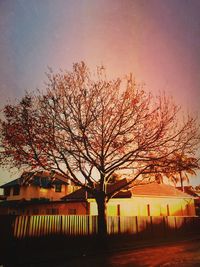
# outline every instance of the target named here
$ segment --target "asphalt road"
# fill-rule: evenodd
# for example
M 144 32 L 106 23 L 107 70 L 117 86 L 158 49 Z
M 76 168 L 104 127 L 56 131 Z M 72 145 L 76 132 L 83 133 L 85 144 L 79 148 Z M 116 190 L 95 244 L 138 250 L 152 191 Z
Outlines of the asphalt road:
M 200 266 L 200 239 L 192 239 L 194 240 L 184 241 L 173 243 L 163 244 L 150 247 L 137 248 L 121 251 L 116 251 L 108 254 L 104 253 L 96 255 L 90 256 L 84 255 L 81 257 L 74 258 L 70 260 L 66 258 L 61 260 L 58 257 L 58 261 L 38 263 L 33 263 L 22 265 L 17 265 L 17 266 L 22 267 L 87 267 L 157 267 L 155 266 L 166 267 L 172 266 L 181 267 L 194 267 Z M 15 267 L 16 265 L 8 265 L 3 265 L 3 267 Z
M 79 258 L 68 261 L 52 266 L 57 267 L 120 267 L 136 267 L 134 266 L 143 267 L 149 267 L 162 266 L 164 267 L 175 266 L 179 267 L 200 266 L 200 240 L 192 240 L 188 241 L 184 241 L 174 244 L 163 245 L 151 247 L 137 249 L 126 251 L 119 252 L 119 251 L 112 254 L 105 255 L 99 255 L 91 257 L 83 256 L 81 259 Z

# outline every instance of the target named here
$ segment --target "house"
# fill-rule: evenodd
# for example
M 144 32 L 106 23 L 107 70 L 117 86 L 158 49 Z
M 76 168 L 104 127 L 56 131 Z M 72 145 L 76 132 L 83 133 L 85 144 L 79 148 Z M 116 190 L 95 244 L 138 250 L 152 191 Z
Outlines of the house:
M 76 187 L 72 185 L 68 179 L 63 176 L 57 174 L 52 176 L 49 172 L 40 171 L 42 172 L 33 172 L 23 173 L 21 177 L 3 185 L 0 188 L 4 189 L 4 194 L 7 201 L 20 200 L 26 200 L 45 199 L 51 201 L 60 200 L 60 198 L 71 192 L 75 190 Z
M 4 191 L 4 196 L 6 199 L 0 203 L 0 214 L 19 214 L 23 215 L 28 214 L 58 214 L 57 202 L 60 206 L 60 201 L 62 197 L 72 192 L 77 189 L 66 177 L 48 172 L 40 171 L 42 172 L 33 172 L 23 173 L 21 177 L 3 185 L 1 187 Z
M 186 193 L 182 192 L 178 190 L 174 187 L 169 185 L 163 184 L 159 184 L 154 182 L 135 186 L 131 189 L 121 191 L 117 194 L 108 202 L 107 207 L 107 215 L 110 216 L 195 216 L 194 197 Z M 78 189 L 78 190 L 62 198 L 62 200 L 66 200 L 66 206 L 73 201 L 74 203 L 74 214 L 80 214 L 79 211 L 80 211 L 79 206 L 83 203 L 87 203 L 87 208 L 84 213 L 90 215 L 97 215 L 97 205 L 94 199 L 91 195 L 86 194 L 83 189 Z
M 70 215 L 97 215 L 97 205 L 94 198 L 82 188 L 78 188 L 71 184 L 62 177 L 53 177 L 48 173 L 33 173 L 28 175 L 26 174 L 19 178 L 2 186 L 1 186 L 4 190 L 7 200 L 0 203 L 0 214 L 7 214 L 30 215 L 36 214 L 41 215 L 55 214 Z M 111 199 L 109 201 L 107 205 L 107 215 L 110 216 L 195 216 L 194 197 L 169 185 L 154 182 L 144 184 L 136 185 L 132 188 L 121 190 Z M 116 189 L 127 183 L 127 179 L 122 179 L 112 184 L 108 185 L 107 190 L 111 192 Z

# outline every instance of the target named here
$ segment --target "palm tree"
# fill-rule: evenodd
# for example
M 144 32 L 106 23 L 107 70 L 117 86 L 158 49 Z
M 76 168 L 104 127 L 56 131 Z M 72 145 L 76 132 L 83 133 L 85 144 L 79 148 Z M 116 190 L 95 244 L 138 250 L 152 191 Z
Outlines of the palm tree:
M 153 160 L 151 161 L 152 163 L 152 167 L 151 165 L 153 176 L 152 173 L 149 177 L 149 173 L 144 174 L 144 178 L 149 180 L 152 181 L 152 179 L 157 182 L 160 183 L 164 183 L 164 177 L 165 177 L 176 186 L 179 182 L 181 184 L 181 188 L 183 192 L 184 190 L 184 182 L 187 182 L 189 185 L 189 176 L 192 175 L 196 175 L 196 174 L 195 170 L 200 169 L 199 163 L 197 158 L 191 157 L 186 155 L 182 153 L 175 153 L 169 157 L 166 161 L 166 159 L 162 161 L 158 164 Z
M 175 153 L 177 154 L 174 154 L 171 162 L 169 165 L 169 171 L 165 173 L 165 176 L 176 185 L 177 185 L 178 182 L 180 182 L 182 191 L 184 191 L 184 184 L 185 180 L 189 185 L 189 175 L 196 175 L 196 170 L 200 168 L 199 163 L 197 158 L 186 156 L 188 155 L 181 154 Z

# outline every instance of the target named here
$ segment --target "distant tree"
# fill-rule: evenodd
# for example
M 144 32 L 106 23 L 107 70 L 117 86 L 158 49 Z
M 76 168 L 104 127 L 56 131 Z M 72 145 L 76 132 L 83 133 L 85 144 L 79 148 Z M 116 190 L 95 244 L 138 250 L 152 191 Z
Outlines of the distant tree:
M 180 153 L 182 154 L 175 152 L 167 159 L 165 161 L 166 167 L 162 167 L 165 165 L 162 162 L 161 166 L 155 162 L 151 162 L 154 170 L 154 174 L 149 177 L 150 181 L 154 180 L 159 183 L 164 183 L 164 179 L 166 178 L 170 181 L 171 181 L 176 187 L 178 183 L 180 183 L 182 191 L 184 191 L 184 182 L 186 182 L 189 184 L 190 177 L 188 176 L 192 175 L 196 175 L 196 171 L 200 169 L 199 160 L 200 159 L 191 156 L 187 156 L 182 153 L 184 152 Z
M 200 185 L 197 185 L 195 188 L 196 191 L 199 192 L 200 192 Z
M 172 180 L 175 184 L 180 183 L 182 191 L 184 191 L 184 181 L 186 181 L 189 185 L 189 175 L 196 175 L 196 170 L 200 169 L 199 168 L 199 161 L 197 158 L 189 156 L 184 155 L 183 153 L 181 154 L 175 153 L 174 156 L 174 163 L 172 160 L 171 167 L 171 171 L 169 174 L 168 178 Z
M 110 198 L 127 185 L 131 186 L 134 181 L 144 175 L 151 174 L 157 172 L 155 166 L 159 166 L 159 173 L 166 172 L 170 162 L 179 168 L 179 164 L 175 165 L 174 155 L 178 153 L 190 154 L 195 152 L 199 143 L 199 130 L 196 119 L 188 116 L 187 119 L 180 119 L 178 107 L 165 95 L 161 95 L 155 98 L 150 94 L 146 93 L 141 86 L 137 85 L 131 75 L 123 79 L 107 80 L 104 68 L 97 68 L 96 73 L 92 75 L 86 65 L 82 62 L 73 65 L 73 70 L 69 72 L 65 71 L 55 74 L 51 70 L 48 75 L 48 83 L 45 91 L 39 91 L 35 94 L 26 94 L 16 105 L 6 105 L 3 110 L 5 118 L 1 120 L 1 135 L 2 145 L 1 158 L 2 164 L 34 170 L 43 169 L 58 173 L 70 180 L 93 195 L 97 203 L 98 211 L 98 230 L 101 235 L 106 234 L 106 205 Z M 114 181 L 113 174 L 122 171 L 132 170 L 132 177 L 127 183 L 108 192 L 107 184 Z

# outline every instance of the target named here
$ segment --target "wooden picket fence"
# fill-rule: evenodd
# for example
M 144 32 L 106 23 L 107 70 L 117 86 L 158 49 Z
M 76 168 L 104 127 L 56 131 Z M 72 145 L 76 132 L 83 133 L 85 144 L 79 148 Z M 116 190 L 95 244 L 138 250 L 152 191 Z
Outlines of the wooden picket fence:
M 67 216 L 63 215 L 35 215 L 31 216 L 17 216 L 13 224 L 13 236 L 17 238 L 34 237 L 46 236 L 55 235 L 67 235 L 71 236 L 90 235 L 97 233 L 97 216 L 72 215 Z
M 6 232 L 15 239 L 22 239 L 36 237 L 54 236 L 58 235 L 65 236 L 89 236 L 97 234 L 97 216 L 77 215 L 35 215 L 31 216 L 1 216 L 0 235 Z M 107 231 L 109 235 L 123 234 L 138 235 L 146 233 L 150 235 L 158 233 L 161 234 L 166 234 L 172 232 L 196 232 L 200 231 L 200 217 L 183 217 L 174 216 L 158 217 L 148 216 L 142 217 L 132 216 L 130 217 L 126 216 L 109 216 L 107 219 Z

